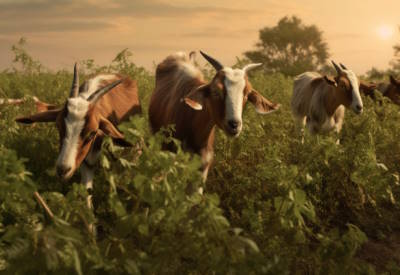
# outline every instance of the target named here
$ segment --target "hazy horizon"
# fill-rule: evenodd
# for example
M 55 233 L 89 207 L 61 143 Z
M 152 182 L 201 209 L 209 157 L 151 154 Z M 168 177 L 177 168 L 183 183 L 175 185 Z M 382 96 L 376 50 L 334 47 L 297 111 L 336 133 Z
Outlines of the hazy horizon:
M 341 0 L 331 3 L 313 0 L 292 1 L 286 0 L 249 0 L 245 2 L 219 1 L 206 0 L 199 2 L 188 0 L 167 1 L 163 0 L 118 0 L 114 1 L 102 0 L 0 0 L 1 33 L 0 38 L 0 69 L 11 67 L 13 55 L 10 48 L 22 37 L 28 40 L 27 51 L 49 69 L 70 68 L 75 60 L 93 59 L 101 65 L 110 63 L 117 53 L 128 47 L 133 53 L 132 60 L 138 65 L 153 69 L 153 64 L 159 62 L 168 54 L 178 51 L 204 50 L 224 63 L 230 65 L 247 50 L 253 49 L 258 39 L 258 31 L 267 26 L 275 26 L 281 17 L 295 15 L 301 18 L 304 24 L 314 24 L 318 26 L 328 44 L 331 58 L 345 64 L 359 74 L 369 70 L 372 66 L 382 69 L 388 68 L 393 56 L 393 45 L 400 43 L 398 10 L 400 10 L 400 1 L 347 1 Z

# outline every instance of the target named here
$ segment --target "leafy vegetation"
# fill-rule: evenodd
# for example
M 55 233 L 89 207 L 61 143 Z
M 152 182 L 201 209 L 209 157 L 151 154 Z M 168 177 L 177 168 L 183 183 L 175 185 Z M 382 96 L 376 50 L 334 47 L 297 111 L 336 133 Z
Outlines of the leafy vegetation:
M 55 176 L 54 165 L 58 150 L 58 137 L 53 125 L 20 126 L 13 121 L 17 115 L 33 112 L 33 100 L 22 106 L 2 106 L 0 117 L 0 273 L 9 274 L 281 274 L 373 274 L 377 272 L 400 273 L 399 250 L 388 244 L 400 233 L 399 184 L 400 150 L 398 124 L 400 117 L 398 108 L 382 97 L 383 104 L 377 104 L 364 97 L 365 111 L 360 117 L 347 111 L 343 130 L 340 135 L 306 136 L 304 144 L 296 137 L 289 107 L 292 79 L 279 74 L 256 72 L 250 77 L 254 87 L 271 100 L 282 103 L 280 111 L 267 116 L 260 116 L 250 107 L 245 109 L 243 132 L 239 138 L 231 139 L 219 131 L 217 136 L 216 157 L 202 196 L 189 191 L 201 186 L 200 159 L 180 150 L 175 153 L 161 151 L 161 144 L 165 135 L 150 135 L 146 112 L 119 127 L 135 146 L 129 149 L 116 148 L 109 140 L 105 142 L 94 185 L 94 214 L 86 208 L 86 191 L 76 175 L 70 182 L 62 182 Z M 28 55 L 21 44 L 15 48 L 17 70 L 0 72 L 0 93 L 2 97 L 18 98 L 26 95 L 37 96 L 44 101 L 61 104 L 66 99 L 72 76 L 69 69 L 50 73 Z M 92 59 L 81 62 L 81 77 L 100 71 L 119 71 L 138 80 L 141 100 L 145 111 L 154 85 L 154 75 L 130 62 L 128 49 L 118 54 L 111 66 L 97 67 Z M 38 191 L 53 215 L 44 209 L 33 193 Z M 98 233 L 96 238 L 88 232 L 88 224 L 97 223 Z M 384 255 L 375 255 L 372 247 L 386 247 Z

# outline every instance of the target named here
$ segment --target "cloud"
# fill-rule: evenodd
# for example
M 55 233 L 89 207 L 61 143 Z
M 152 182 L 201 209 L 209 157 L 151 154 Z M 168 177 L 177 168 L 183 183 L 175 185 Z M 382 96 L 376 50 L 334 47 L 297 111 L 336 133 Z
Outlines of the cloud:
M 52 32 L 81 31 L 89 30 L 94 31 L 102 29 L 109 29 L 117 26 L 113 22 L 118 21 L 119 17 L 137 21 L 150 19 L 192 20 L 201 17 L 209 20 L 210 17 L 217 16 L 223 19 L 230 15 L 240 16 L 246 11 L 227 7 L 175 5 L 159 0 L 47 0 L 16 0 L 14 1 L 0 0 L 0 28 L 4 34 L 22 33 L 27 34 L 31 33 Z
M 2 29 L 3 34 L 30 33 L 53 32 L 81 31 L 94 30 L 103 30 L 112 28 L 114 26 L 112 23 L 100 21 L 87 21 L 77 20 L 73 21 L 63 20 L 54 22 L 50 22 L 47 20 L 37 20 L 29 22 L 21 22 L 18 24 L 8 21 L 0 21 L 0 29 Z
M 247 11 L 222 7 L 206 6 L 177 6 L 156 0 L 127 0 L 105 1 L 92 1 L 86 0 L 82 1 L 74 0 L 43 0 L 39 1 L 34 1 L 0 2 L 0 13 L 1 17 L 10 19 L 15 17 L 29 19 L 45 16 L 45 18 L 56 18 L 60 16 L 71 18 L 82 17 L 87 18 L 109 18 L 117 16 L 152 17 L 188 17 L 203 14 L 218 14 L 222 15 L 233 14 L 241 14 Z
M 186 32 L 180 35 L 181 37 L 188 38 L 218 38 L 223 37 L 224 39 L 231 38 L 247 38 L 249 33 L 257 33 L 258 29 L 243 28 L 239 29 L 229 29 L 218 27 L 207 27 L 209 28 L 204 28 L 198 31 Z

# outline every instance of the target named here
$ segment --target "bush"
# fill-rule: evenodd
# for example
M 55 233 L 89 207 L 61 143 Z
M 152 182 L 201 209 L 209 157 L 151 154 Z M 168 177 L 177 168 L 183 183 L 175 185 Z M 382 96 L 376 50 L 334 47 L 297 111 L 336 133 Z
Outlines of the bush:
M 104 143 L 101 161 L 97 168 L 93 193 L 95 211 L 91 212 L 86 207 L 87 192 L 77 176 L 67 183 L 55 178 L 54 164 L 58 151 L 58 137 L 53 125 L 20 126 L 13 119 L 19 114 L 32 112 L 33 100 L 24 105 L 2 107 L 0 115 L 0 272 L 7 274 L 103 274 L 149 273 L 158 274 L 291 274 L 320 273 L 337 274 L 372 273 L 376 271 L 396 272 L 399 268 L 395 260 L 395 253 L 378 266 L 362 246 L 369 242 L 383 242 L 400 229 L 399 200 L 400 195 L 399 178 L 400 152 L 397 125 L 399 118 L 398 107 L 384 99 L 381 106 L 364 97 L 365 111 L 360 117 L 347 111 L 343 131 L 338 135 L 306 136 L 304 145 L 296 137 L 289 107 L 293 79 L 278 74 L 268 75 L 256 71 L 250 78 L 254 87 L 269 99 L 283 105 L 278 112 L 264 117 L 256 114 L 251 105 L 245 109 L 243 132 L 238 139 L 230 139 L 218 130 L 214 165 L 210 172 L 203 196 L 191 191 L 201 186 L 200 159 L 179 149 L 176 153 L 161 151 L 161 144 L 167 137 L 161 134 L 151 135 L 148 128 L 147 113 L 134 117 L 120 127 L 134 147 L 129 149 L 116 148 L 109 139 Z M 27 65 L 18 70 L 0 72 L 1 96 L 16 97 L 35 95 L 45 101 L 61 104 L 65 100 L 72 77 L 70 70 L 51 72 Z M 154 85 L 154 76 L 129 61 L 130 52 L 124 49 L 110 66 L 100 67 L 88 60 L 81 63 L 81 79 L 98 71 L 120 71 L 138 80 L 142 102 L 145 111 Z M 92 221 L 97 224 L 98 233 L 95 239 L 88 229 Z M 51 216 L 34 195 L 39 193 L 51 211 Z

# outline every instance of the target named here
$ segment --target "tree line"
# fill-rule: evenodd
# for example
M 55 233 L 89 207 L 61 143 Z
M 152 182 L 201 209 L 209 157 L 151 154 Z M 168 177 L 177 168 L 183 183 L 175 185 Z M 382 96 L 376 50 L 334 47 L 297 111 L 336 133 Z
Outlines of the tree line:
M 275 26 L 269 27 L 265 27 L 259 31 L 259 39 L 255 46 L 255 49 L 245 52 L 244 55 L 250 62 L 263 62 L 264 70 L 268 72 L 280 72 L 288 76 L 294 76 L 306 71 L 322 71 L 326 72 L 330 71 L 330 67 L 328 63 L 330 55 L 328 43 L 326 41 L 321 30 L 315 25 L 305 25 L 300 18 L 296 16 L 284 16 Z M 381 78 L 386 74 L 400 72 L 400 44 L 394 45 L 394 58 L 390 63 L 390 68 L 387 70 L 380 70 L 374 67 L 367 72 L 367 76 L 373 78 Z

